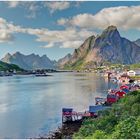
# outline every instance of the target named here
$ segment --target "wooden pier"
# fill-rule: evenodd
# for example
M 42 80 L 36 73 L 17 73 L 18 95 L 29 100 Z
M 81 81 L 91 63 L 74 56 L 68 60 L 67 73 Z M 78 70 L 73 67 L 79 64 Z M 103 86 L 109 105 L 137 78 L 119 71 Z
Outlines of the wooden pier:
M 73 111 L 73 108 L 63 108 L 62 111 L 62 123 L 72 122 L 82 120 L 85 118 L 90 118 L 88 117 L 96 118 L 98 116 L 98 112 L 106 109 L 108 109 L 111 107 L 100 105 L 97 105 L 93 106 L 89 106 L 89 111 L 81 112 L 77 112 Z

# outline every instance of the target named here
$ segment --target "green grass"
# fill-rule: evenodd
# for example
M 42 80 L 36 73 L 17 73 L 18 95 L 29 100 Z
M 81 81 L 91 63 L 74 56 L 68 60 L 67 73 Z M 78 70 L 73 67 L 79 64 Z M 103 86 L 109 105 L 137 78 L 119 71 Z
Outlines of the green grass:
M 128 94 L 126 97 L 122 99 L 118 102 L 113 105 L 112 109 L 100 112 L 101 116 L 100 117 L 95 119 L 91 119 L 91 118 L 84 121 L 81 128 L 80 128 L 79 132 L 74 134 L 73 137 L 73 138 L 77 139 L 88 139 L 86 138 L 93 139 L 139 139 L 140 137 L 140 91 L 136 91 Z
M 72 64 L 68 64 L 64 66 L 64 69 L 69 70 L 80 70 L 84 69 L 84 63 L 83 59 L 79 59 L 79 60 Z
M 65 65 L 64 68 L 64 69 L 71 70 L 84 70 L 90 68 L 88 69 L 99 70 L 103 70 L 102 66 L 106 66 L 110 69 L 116 69 L 114 68 L 125 70 L 133 70 L 138 69 L 140 68 L 140 64 L 125 65 L 118 63 L 114 64 L 106 61 L 101 64 L 100 66 L 98 65 L 97 64 L 95 61 L 93 61 L 85 63 L 84 58 L 82 58 L 80 59 L 74 63 L 73 64 L 69 64 L 71 63 Z
M 130 69 L 136 69 L 140 68 L 140 63 L 136 64 L 134 64 L 130 65 Z
M 135 75 L 137 76 L 131 76 L 132 79 L 139 80 L 140 79 L 140 75 Z

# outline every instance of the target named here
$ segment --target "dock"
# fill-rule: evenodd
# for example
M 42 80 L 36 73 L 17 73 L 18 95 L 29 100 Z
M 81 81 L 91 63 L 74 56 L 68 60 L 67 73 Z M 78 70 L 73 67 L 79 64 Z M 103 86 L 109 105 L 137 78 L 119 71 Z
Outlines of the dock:
M 91 118 L 96 118 L 98 116 L 98 112 L 101 111 L 112 108 L 110 106 L 96 105 L 94 106 L 89 106 L 89 110 L 84 112 L 79 112 L 73 111 L 73 108 L 63 108 L 62 111 L 62 123 L 71 122 L 82 120 L 86 118 L 93 117 Z

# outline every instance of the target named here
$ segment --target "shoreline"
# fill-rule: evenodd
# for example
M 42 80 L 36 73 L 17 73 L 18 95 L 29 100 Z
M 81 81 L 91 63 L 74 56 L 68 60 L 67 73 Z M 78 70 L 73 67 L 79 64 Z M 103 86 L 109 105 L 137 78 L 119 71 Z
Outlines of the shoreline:
M 49 133 L 51 134 L 45 135 L 47 136 L 43 135 L 38 137 L 40 139 L 72 139 L 73 134 L 77 132 L 78 132 L 81 127 L 83 121 L 81 120 L 77 120 L 79 121 L 74 121 L 70 122 L 72 121 L 62 124 L 62 126 L 57 128 L 58 129 Z

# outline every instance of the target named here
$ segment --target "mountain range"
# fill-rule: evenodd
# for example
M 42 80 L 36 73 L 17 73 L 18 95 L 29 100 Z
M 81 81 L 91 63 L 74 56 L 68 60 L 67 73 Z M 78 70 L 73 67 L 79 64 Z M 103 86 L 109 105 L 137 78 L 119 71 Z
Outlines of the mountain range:
M 140 61 L 140 40 L 133 42 L 125 38 L 120 36 L 120 34 L 117 29 L 117 27 L 112 25 L 105 29 L 101 34 L 102 35 L 95 36 L 91 36 L 85 40 L 83 44 L 77 49 L 76 48 L 74 52 L 72 55 L 66 56 L 59 61 L 58 62 L 59 67 L 67 69 L 76 69 L 89 68 L 97 66 L 105 65 L 107 63 L 113 63 L 126 64 L 130 64 L 139 63 Z
M 56 62 L 51 60 L 45 55 L 41 56 L 33 54 L 27 55 L 22 54 L 19 52 L 12 54 L 9 53 L 5 55 L 6 56 L 0 60 L 2 61 L 11 64 L 15 64 L 24 69 L 53 69 L 57 68 L 62 69 L 79 69 L 96 68 L 94 67 L 105 65 L 109 63 L 118 64 L 131 64 L 140 63 L 140 39 L 137 40 L 133 42 L 123 37 L 121 37 L 117 27 L 112 25 L 112 26 L 107 27 L 101 34 L 96 36 L 94 35 L 88 37 L 78 49 L 75 49 L 73 54 L 67 54 L 67 55 Z
M 36 69 L 54 69 L 55 67 L 55 63 L 56 63 L 55 61 L 51 61 L 46 55 L 41 56 L 33 54 L 27 55 L 22 54 L 19 52 L 17 52 L 13 54 L 7 53 L 4 58 L 1 59 L 1 61 L 2 61 L 9 64 L 15 64 L 22 68 L 27 70 Z

